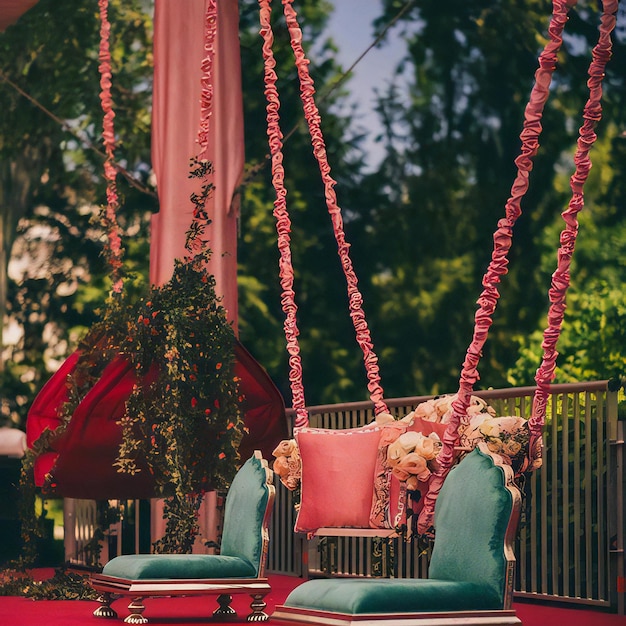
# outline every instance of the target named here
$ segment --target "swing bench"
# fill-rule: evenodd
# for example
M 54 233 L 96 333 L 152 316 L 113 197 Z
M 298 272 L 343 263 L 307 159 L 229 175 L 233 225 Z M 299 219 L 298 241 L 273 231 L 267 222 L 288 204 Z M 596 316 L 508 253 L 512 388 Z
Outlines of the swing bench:
M 461 372 L 459 392 L 452 404 L 452 415 L 442 435 L 442 448 L 419 515 L 418 533 L 425 535 L 436 532 L 428 579 L 333 579 L 307 581 L 293 591 L 272 616 L 275 621 L 289 626 L 306 623 L 333 626 L 392 624 L 403 626 L 463 623 L 476 625 L 521 624 L 511 607 L 515 559 L 512 548 L 519 518 L 521 496 L 510 460 L 479 444 L 459 462 L 459 436 L 470 424 L 468 411 L 478 363 L 498 296 L 498 285 L 504 272 L 513 226 L 521 213 L 520 200 L 526 189 L 533 157 L 538 147 L 539 121 L 547 96 L 568 12 L 575 2 L 555 0 L 549 42 L 541 57 L 522 135 L 522 156 L 516 161 L 518 172 L 505 218 L 498 225 L 491 262 L 484 279 L 473 339 Z M 110 604 L 116 594 L 134 596 L 127 623 L 144 623 L 142 597 L 148 595 L 187 595 L 191 593 L 217 593 L 221 601 L 215 617 L 231 615 L 227 597 L 248 585 L 254 592 L 250 622 L 267 619 L 260 606 L 269 588 L 263 578 L 267 508 L 260 527 L 262 538 L 256 546 L 252 573 L 226 576 L 220 568 L 219 578 L 206 556 L 207 569 L 193 579 L 182 577 L 190 555 L 139 555 L 118 557 L 105 566 L 103 573 L 92 577 L 92 585 L 105 595 L 96 616 L 114 617 Z M 282 160 L 282 135 L 278 123 L 278 98 L 271 45 L 270 0 L 259 0 L 264 50 L 268 130 L 272 160 L 272 176 L 277 195 L 275 210 L 281 257 L 280 270 L 293 406 L 296 412 L 295 436 L 302 453 L 302 502 L 298 524 L 312 532 L 343 528 L 355 535 L 367 525 L 359 521 L 324 525 L 302 519 L 311 499 L 305 479 L 309 456 L 316 457 L 323 469 L 332 470 L 322 446 L 312 456 L 305 452 L 304 440 L 326 434 L 323 430 L 309 428 L 303 393 L 289 240 L 290 224 L 287 213 Z M 549 326 L 544 336 L 544 358 L 536 376 L 537 388 L 529 430 L 526 471 L 541 466 L 541 430 L 556 358 L 555 346 L 564 313 L 564 299 L 569 280 L 569 265 L 577 231 L 576 215 L 583 207 L 582 187 L 590 166 L 588 153 L 594 140 L 593 126 L 600 117 L 601 78 L 610 53 L 610 33 L 615 24 L 616 0 L 607 0 L 590 73 L 590 99 L 586 106 L 572 184 L 573 198 L 564 216 L 567 226 L 562 234 L 559 262 L 550 293 Z M 347 280 L 351 315 L 364 356 L 370 394 L 376 415 L 390 417 L 382 396 L 377 361 L 361 307 L 361 299 L 344 236 L 313 95 L 313 88 L 301 44 L 301 32 L 290 0 L 282 0 L 296 60 L 305 112 L 322 177 L 343 269 Z M 228 495 L 222 554 L 212 559 L 214 564 L 233 556 L 252 562 L 251 557 L 229 550 L 259 529 L 253 522 L 245 531 L 233 528 L 232 517 L 243 515 L 250 503 Z M 362 428 L 329 434 L 329 441 L 342 437 L 365 442 L 372 453 L 361 456 L 375 473 L 385 427 L 374 424 Z M 350 507 L 351 502 L 332 502 L 371 516 L 371 499 L 355 498 L 360 507 Z M 389 502 L 385 515 L 387 527 L 381 534 L 393 534 Z M 334 481 L 320 473 L 316 479 L 324 488 Z M 334 479 L 356 484 L 340 472 Z M 268 503 L 274 494 L 267 479 Z M 157 574 L 141 565 L 145 563 L 156 566 Z M 239 473 L 230 492 L 235 495 Z M 288 458 L 300 458 L 300 451 Z
M 473 335 L 463 366 L 434 472 L 422 501 L 417 527 L 418 535 L 435 538 L 428 579 L 405 579 L 341 578 L 310 580 L 297 587 L 275 611 L 273 620 L 286 626 L 309 624 L 333 626 L 392 624 L 400 626 L 457 624 L 490 625 L 521 624 L 511 607 L 515 564 L 512 543 L 517 532 L 521 495 L 514 479 L 541 466 L 542 432 L 550 388 L 556 365 L 556 346 L 564 316 L 570 265 L 578 229 L 577 214 L 584 207 L 583 187 L 591 166 L 589 152 L 596 138 L 594 127 L 601 118 L 602 77 L 611 53 L 611 33 L 615 26 L 616 0 L 604 2 L 599 37 L 589 69 L 589 94 L 575 157 L 576 170 L 571 179 L 572 198 L 562 216 L 566 224 L 561 234 L 557 266 L 552 278 L 547 328 L 544 333 L 543 358 L 535 377 L 537 385 L 531 418 L 526 421 L 525 462 L 513 469 L 511 455 L 494 454 L 486 443 L 480 443 L 470 452 L 463 447 L 472 428 L 470 409 L 473 387 L 478 379 L 478 365 L 498 299 L 500 278 L 506 273 L 514 226 L 521 213 L 521 200 L 526 192 L 541 129 L 541 120 L 569 12 L 577 0 L 554 0 L 548 41 L 539 59 L 539 66 L 525 114 L 517 172 L 505 210 L 505 217 L 498 222 L 491 261 L 483 279 Z M 384 436 L 374 424 L 349 431 L 325 431 L 309 427 L 303 389 L 290 250 L 290 222 L 286 206 L 281 133 L 279 123 L 270 0 L 260 0 L 269 142 L 272 159 L 272 177 L 277 196 L 275 204 L 286 342 L 289 357 L 295 439 L 276 448 L 274 468 L 285 484 L 294 486 L 301 472 L 302 500 L 295 529 L 318 535 L 393 536 L 388 489 L 386 529 L 369 527 L 362 521 L 372 503 L 359 484 L 389 472 L 389 463 L 379 475 L 375 464 Z M 290 0 L 283 0 L 283 7 L 295 57 L 305 115 L 326 193 L 326 199 L 348 288 L 350 314 L 363 355 L 375 415 L 395 422 L 383 400 L 377 361 L 361 306 L 362 300 L 349 256 L 319 121 L 319 114 L 313 99 L 314 90 L 301 42 L 301 32 Z M 345 442 L 359 440 L 363 453 L 355 445 L 341 453 L 341 438 Z M 334 484 L 349 483 L 340 496 L 332 492 Z M 325 445 L 315 447 L 312 440 L 326 436 Z M 343 456 L 346 460 L 342 467 L 333 462 Z M 347 523 L 342 516 L 355 514 Z M 337 445 L 340 452 L 327 453 Z M 323 515 L 332 523 L 320 522 Z

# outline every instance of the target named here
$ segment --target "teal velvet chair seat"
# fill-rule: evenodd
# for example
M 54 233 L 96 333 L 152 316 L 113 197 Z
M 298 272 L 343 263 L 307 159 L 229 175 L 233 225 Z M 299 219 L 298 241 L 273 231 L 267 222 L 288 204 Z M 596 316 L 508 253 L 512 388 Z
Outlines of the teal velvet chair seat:
M 157 560 L 153 554 L 148 555 L 131 555 L 116 557 L 105 566 L 102 573 L 106 575 L 137 580 L 145 580 L 161 578 L 177 579 L 192 578 L 252 578 L 257 576 L 257 570 L 251 562 L 244 558 L 236 556 L 193 554 L 185 554 L 159 555 Z
M 218 595 L 218 607 L 213 614 L 214 619 L 231 619 L 237 616 L 230 605 L 234 593 L 246 593 L 252 596 L 251 611 L 247 621 L 263 621 L 268 620 L 263 599 L 271 590 L 265 574 L 269 536 L 268 525 L 275 494 L 271 472 L 259 451 L 254 454 L 237 472 L 226 497 L 222 539 L 219 555 L 191 554 L 155 554 L 125 555 L 114 558 L 105 565 L 101 574 L 91 575 L 90 584 L 102 594 L 99 607 L 93 612 L 96 617 L 117 618 L 117 614 L 111 605 L 117 596 L 129 596 L 133 598 L 128 607 L 130 613 L 123 621 L 134 624 L 142 624 L 148 621 L 144 614 L 143 598 L 151 596 L 182 596 L 204 594 Z
M 307 581 L 291 592 L 284 604 L 276 608 L 271 620 L 283 625 L 307 623 L 334 626 L 392 624 L 404 626 L 434 624 L 512 625 L 521 623 L 511 608 L 514 566 L 512 546 L 518 525 L 521 495 L 514 483 L 512 469 L 496 455 L 491 455 L 486 447 L 470 452 L 449 474 L 438 497 L 435 514 L 435 541 L 427 579 L 386 579 L 364 578 L 320 579 Z
M 287 602 L 289 606 L 307 609 L 315 608 L 327 611 L 348 613 L 358 615 L 376 613 L 410 613 L 422 611 L 439 611 L 443 605 L 448 610 L 488 610 L 500 608 L 500 601 L 494 590 L 484 583 L 476 582 L 436 580 L 424 579 L 388 579 L 324 579 L 312 580 L 300 586 L 291 593 Z

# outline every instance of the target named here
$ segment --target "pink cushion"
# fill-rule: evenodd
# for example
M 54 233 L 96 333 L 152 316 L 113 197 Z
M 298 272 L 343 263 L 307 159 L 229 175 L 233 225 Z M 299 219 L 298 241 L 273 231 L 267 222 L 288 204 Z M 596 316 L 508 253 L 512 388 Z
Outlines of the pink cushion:
M 301 429 L 295 433 L 302 461 L 301 506 L 295 524 L 295 532 L 312 532 L 322 527 L 343 527 L 368 528 L 373 495 L 373 479 L 381 430 L 377 427 L 365 427 L 360 429 L 331 430 L 307 428 Z

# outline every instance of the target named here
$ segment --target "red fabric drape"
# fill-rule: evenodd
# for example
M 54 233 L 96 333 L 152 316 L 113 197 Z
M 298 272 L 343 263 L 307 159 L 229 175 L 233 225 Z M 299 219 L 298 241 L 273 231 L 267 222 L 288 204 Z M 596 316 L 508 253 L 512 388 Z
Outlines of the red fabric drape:
M 204 56 L 203 39 L 206 0 L 155 0 L 154 69 L 152 139 L 152 159 L 157 182 L 160 210 L 152 219 L 150 270 L 151 282 L 161 285 L 171 277 L 174 259 L 185 257 L 185 234 L 191 223 L 193 207 L 190 197 L 198 182 L 189 179 L 189 160 L 198 154 L 197 136 L 200 117 L 200 66 Z M 213 73 L 214 92 L 207 158 L 213 162 L 215 190 L 207 205 L 209 216 L 212 221 L 209 232 L 213 254 L 208 269 L 216 277 L 216 293 L 223 298 L 229 321 L 237 326 L 237 288 L 236 265 L 238 200 L 235 192 L 240 180 L 244 162 L 243 137 L 243 116 L 238 28 L 238 5 L 236 0 L 222 0 L 218 3 L 218 22 Z
M 109 363 L 98 380 L 78 405 L 64 433 L 53 440 L 52 450 L 37 457 L 34 464 L 35 484 L 44 488 L 47 493 L 77 498 L 147 498 L 154 496 L 154 481 L 147 468 L 135 475 L 119 473 L 114 465 L 122 438 L 121 430 L 117 422 L 124 416 L 125 403 L 137 381 L 135 369 L 121 354 Z M 54 432 L 61 424 L 59 410 L 68 399 L 67 376 L 74 371 L 80 353 L 75 351 L 45 385 L 35 399 L 28 414 L 27 427 L 27 442 L 30 447 L 46 428 Z M 156 376 L 157 370 L 154 366 L 146 378 L 147 385 Z
M 189 159 L 199 153 L 198 133 L 201 116 L 200 104 L 201 96 L 200 68 L 204 57 L 204 31 L 207 0 L 155 0 L 153 126 L 152 153 L 161 211 L 152 218 L 150 279 L 159 285 L 171 277 L 174 259 L 185 257 L 185 234 L 191 222 L 193 207 L 190 196 L 197 188 L 196 179 L 188 179 Z M 238 205 L 236 188 L 239 183 L 244 161 L 243 136 L 243 110 L 238 29 L 239 23 L 237 0 L 220 0 L 217 4 L 217 25 L 212 75 L 213 89 L 206 157 L 213 163 L 215 191 L 206 205 L 211 222 L 208 232 L 212 254 L 208 269 L 216 278 L 216 293 L 221 296 L 229 319 L 237 327 L 237 260 L 236 256 Z M 236 345 L 236 374 L 241 380 L 240 387 L 245 397 L 245 421 L 249 432 L 242 441 L 241 452 L 244 459 L 257 447 L 268 459 L 275 444 L 287 435 L 282 397 L 265 371 L 240 343 Z

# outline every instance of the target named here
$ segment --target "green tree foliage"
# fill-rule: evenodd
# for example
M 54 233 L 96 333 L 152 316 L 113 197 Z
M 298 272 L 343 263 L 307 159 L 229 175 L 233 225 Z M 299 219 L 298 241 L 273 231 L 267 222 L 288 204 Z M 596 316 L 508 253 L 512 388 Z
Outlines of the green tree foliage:
M 322 100 L 341 72 L 334 56 L 337 44 L 324 35 L 332 3 L 321 0 L 299 0 L 296 4 L 317 90 L 328 154 L 357 274 L 388 397 L 454 390 L 471 333 L 476 300 L 492 246 L 491 236 L 510 191 L 524 110 L 549 19 L 548 0 L 458 0 L 445 4 L 427 0 L 414 4 L 391 34 L 406 41 L 406 57 L 380 89 L 377 109 L 385 130 L 379 139 L 386 155 L 376 172 L 366 172 L 359 147 L 362 135 L 339 105 L 346 102 L 350 84 Z M 64 357 L 92 322 L 109 286 L 100 254 L 102 234 L 92 219 L 104 198 L 101 159 L 87 144 L 98 144 L 101 126 L 97 63 L 98 29 L 97 3 L 92 0 L 42 0 L 0 37 L 1 73 L 86 138 L 80 141 L 4 81 L 0 81 L 0 214 L 2 233 L 0 262 L 13 252 L 13 274 L 4 289 L 17 338 L 4 348 L 2 417 L 22 421 L 29 401 L 48 376 L 47 369 Z M 481 366 L 482 386 L 531 383 L 539 357 L 533 340 L 547 311 L 547 288 L 558 238 L 558 213 L 565 207 L 580 112 L 586 98 L 586 71 L 597 22 L 597 10 L 582 2 L 567 24 L 568 35 L 544 119 L 544 132 L 511 256 L 511 270 L 503 283 L 501 301 Z M 302 115 L 296 71 L 283 18 L 274 16 L 282 131 L 286 134 L 285 160 L 306 397 L 308 404 L 366 399 L 365 376 L 348 311 L 346 292 L 317 166 Z M 601 124 L 573 276 L 575 282 L 563 344 L 563 367 L 579 354 L 593 327 L 606 334 L 566 376 L 586 378 L 621 366 L 621 346 L 611 358 L 620 333 L 619 284 L 623 281 L 626 138 L 624 67 L 625 38 L 622 26 L 605 84 L 605 120 Z M 246 156 L 249 173 L 242 190 L 239 260 L 240 334 L 243 342 L 272 375 L 290 401 L 278 271 L 278 256 L 266 131 L 262 57 L 257 1 L 240 1 Z M 111 0 L 113 86 L 120 161 L 145 184 L 149 172 L 151 65 L 150 3 L 139 0 Z M 145 279 L 148 260 L 147 223 L 156 199 L 128 185 L 121 176 L 127 266 L 138 271 L 138 287 Z M 377 28 L 388 22 L 406 2 L 387 0 Z
M 99 152 L 102 116 L 100 107 L 98 61 L 99 23 L 97 2 L 41 0 L 0 36 L 1 77 L 0 84 L 0 200 L 2 227 L 1 276 L 6 279 L 8 258 L 13 253 L 12 278 L 0 291 L 0 313 L 6 307 L 11 325 L 3 351 L 2 392 L 2 418 L 20 423 L 35 392 L 48 377 L 50 368 L 64 358 L 95 319 L 95 309 L 103 302 L 107 292 L 106 268 L 100 255 L 103 233 L 95 220 L 104 197 L 102 156 Z M 151 22 L 140 1 L 113 0 L 108 14 L 113 23 L 112 52 L 114 70 L 113 95 L 116 111 L 116 129 L 121 139 L 117 157 L 131 174 L 144 183 L 148 173 L 150 141 Z M 120 175 L 119 189 L 123 197 L 122 226 L 132 238 L 127 247 L 127 266 L 145 275 L 147 268 L 147 217 L 156 204 L 153 197 L 130 186 Z
M 622 286 L 626 264 L 626 223 L 622 216 L 625 203 L 623 192 L 624 153 L 626 149 L 626 139 L 612 120 L 607 120 L 607 130 L 602 140 L 597 143 L 588 184 L 586 206 L 579 219 L 580 227 L 571 275 L 572 284 L 562 332 L 558 346 L 559 356 L 556 374 L 557 380 L 564 382 L 622 377 L 626 371 L 626 302 Z M 529 336 L 515 337 L 520 349 L 517 361 L 508 373 L 509 383 L 520 384 L 533 376 L 541 357 L 542 330 L 537 329 Z M 539 243 L 542 255 L 541 270 L 547 281 L 555 263 L 554 242 L 562 225 L 557 221 L 546 230 Z M 568 183 L 566 175 L 562 175 L 554 184 L 565 187 Z
M 369 298 L 374 304 L 376 329 L 388 396 L 455 390 L 464 353 L 471 338 L 475 303 L 492 248 L 491 237 L 510 191 L 523 117 L 539 53 L 545 42 L 551 5 L 541 0 L 462 1 L 444 5 L 429 0 L 415 4 L 403 18 L 407 55 L 387 89 L 381 92 L 378 107 L 385 129 L 382 140 L 387 155 L 379 169 L 362 187 L 374 200 L 360 217 L 369 241 L 362 249 L 376 251 Z M 582 107 L 586 99 L 586 71 L 597 34 L 597 12 L 586 5 L 573 13 L 543 122 L 544 130 L 522 216 L 517 224 L 509 274 L 502 283 L 502 296 L 481 365 L 482 387 L 506 385 L 508 369 L 519 356 L 519 340 L 537 329 L 546 311 L 549 276 L 542 261 L 546 248 L 555 251 L 559 241 L 546 239 L 570 195 L 561 172 L 570 172 Z M 593 215 L 597 238 L 587 244 L 590 255 L 577 266 L 622 276 L 609 257 L 602 260 L 597 243 L 613 240 L 607 220 L 612 218 L 614 226 L 622 221 L 624 163 L 621 143 L 615 132 L 623 132 L 626 89 L 621 71 L 625 49 L 623 37 L 616 42 L 614 57 L 606 82 L 605 121 L 597 127 L 601 138 L 613 136 L 612 154 L 603 160 L 604 198 L 608 206 Z M 388 0 L 384 20 L 390 19 L 404 2 Z M 531 384 L 534 370 L 516 378 L 518 383 Z
M 28 173 L 29 191 L 14 203 L 20 215 L 7 227 L 13 238 L 18 223 L 16 244 L 7 240 L 7 250 L 13 248 L 15 273 L 10 284 L 9 313 L 18 337 L 4 349 L 6 368 L 3 381 L 4 415 L 22 423 L 29 403 L 56 363 L 62 360 L 97 317 L 95 311 L 106 295 L 108 275 L 99 255 L 103 233 L 92 221 L 103 199 L 102 160 L 89 146 L 100 144 L 101 121 L 97 66 L 98 26 L 97 5 L 90 0 L 54 3 L 42 0 L 0 37 L 4 75 L 87 139 L 82 142 L 4 82 L 1 93 L 9 113 L 0 132 L 5 149 L 3 163 L 13 163 L 22 150 L 31 150 L 40 143 L 51 146 L 39 165 L 25 158 L 24 171 Z M 336 388 L 351 384 L 350 371 L 360 358 L 353 339 L 339 263 L 307 130 L 299 124 L 302 118 L 298 84 L 284 21 L 275 19 L 284 133 L 296 129 L 286 144 L 291 209 L 294 217 L 294 262 L 298 273 L 303 349 L 311 383 L 311 401 L 340 398 Z M 240 251 L 241 336 L 246 344 L 280 384 L 287 376 L 278 275 L 278 259 L 272 204 L 274 199 L 266 156 L 265 105 L 258 3 L 251 0 L 240 3 L 247 161 L 250 167 L 261 166 L 261 175 L 250 179 L 243 192 Z M 108 14 L 112 25 L 113 91 L 119 160 L 144 182 L 149 171 L 151 60 L 150 3 L 113 0 Z M 127 186 L 120 176 L 118 180 L 124 199 L 121 220 L 126 230 L 126 266 L 139 272 L 139 282 L 144 282 L 147 268 L 147 212 L 155 207 L 154 199 Z M 297 3 L 307 49 L 317 49 L 312 73 L 317 85 L 325 86 L 338 72 L 331 43 L 321 36 L 331 5 L 317 0 Z M 340 164 L 332 173 L 341 183 L 356 184 L 359 161 L 346 158 L 353 142 L 344 139 L 349 121 L 327 112 L 331 99 L 322 107 L 330 162 Z M 14 165 L 3 188 L 15 183 Z M 11 215 L 11 203 L 4 199 L 2 212 Z M 37 250 L 37 263 L 31 263 L 32 252 Z

